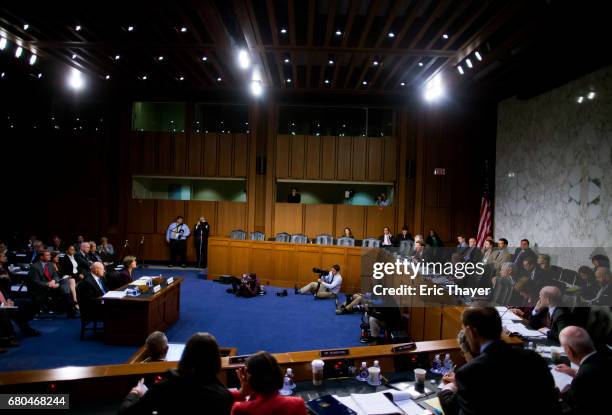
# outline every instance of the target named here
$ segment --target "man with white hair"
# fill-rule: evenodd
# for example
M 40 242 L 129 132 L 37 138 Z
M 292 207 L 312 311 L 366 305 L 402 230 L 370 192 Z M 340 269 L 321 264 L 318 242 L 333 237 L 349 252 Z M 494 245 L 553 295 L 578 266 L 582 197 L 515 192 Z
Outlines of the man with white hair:
M 77 288 L 78 301 L 82 313 L 84 312 L 90 316 L 99 317 L 98 299 L 108 291 L 105 279 L 105 270 L 104 265 L 100 262 L 94 262 L 90 267 L 90 271 L 86 276 L 83 281 L 80 282 Z
M 168 341 L 166 336 L 163 332 L 159 331 L 155 331 L 148 336 L 145 343 L 146 351 L 146 357 L 142 363 L 154 362 L 161 361 L 165 361 L 167 353 L 169 348 Z
M 612 278 L 612 271 L 604 266 L 597 266 L 595 273 L 595 277 L 599 285 L 598 291 L 594 298 L 588 301 L 588 305 L 603 306 L 612 306 L 612 286 L 611 282 Z
M 607 395 L 609 391 L 609 374 L 612 370 L 612 358 L 608 355 L 597 352 L 589 335 L 583 328 L 575 326 L 568 326 L 561 331 L 559 335 L 560 342 L 567 356 L 572 363 L 579 366 L 578 370 L 571 368 L 564 364 L 556 366 L 555 370 L 565 373 L 574 378 L 568 390 L 563 391 L 563 400 L 572 408 L 572 413 L 579 414 L 600 414 L 608 404 Z
M 562 300 L 562 293 L 558 287 L 550 286 L 545 286 L 540 291 L 539 299 L 534 309 L 530 318 L 530 325 L 534 328 L 547 335 L 549 339 L 559 341 L 559 333 L 566 327 L 572 325 L 573 321 L 572 315 L 570 309 L 561 306 Z

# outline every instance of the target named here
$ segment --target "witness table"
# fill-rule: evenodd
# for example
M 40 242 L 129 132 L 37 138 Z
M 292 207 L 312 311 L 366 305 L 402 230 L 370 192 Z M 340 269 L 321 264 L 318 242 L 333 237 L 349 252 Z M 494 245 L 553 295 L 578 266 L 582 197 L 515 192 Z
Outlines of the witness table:
M 179 319 L 180 305 L 180 286 L 183 281 L 182 277 L 175 277 L 173 282 L 156 293 L 144 294 L 137 297 L 131 297 L 127 296 L 119 299 L 105 298 L 102 306 L 104 319 L 104 335 L 105 343 L 119 345 L 142 345 L 149 334 L 156 330 L 164 331 Z M 124 289 L 128 286 L 120 288 Z

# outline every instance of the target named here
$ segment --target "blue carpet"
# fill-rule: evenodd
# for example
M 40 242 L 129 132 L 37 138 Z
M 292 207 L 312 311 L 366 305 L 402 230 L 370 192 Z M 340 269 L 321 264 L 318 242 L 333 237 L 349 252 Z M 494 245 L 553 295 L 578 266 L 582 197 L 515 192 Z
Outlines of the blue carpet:
M 278 297 L 274 294 L 283 289 L 276 287 L 267 287 L 267 295 L 248 299 L 236 297 L 225 292 L 228 286 L 197 278 L 197 272 L 186 270 L 156 270 L 150 268 L 137 270 L 139 275 L 153 275 L 161 273 L 166 276 L 179 275 L 185 277 L 181 290 L 181 317 L 166 333 L 170 342 L 185 342 L 194 332 L 205 331 L 212 333 L 221 346 L 238 348 L 238 354 L 248 354 L 261 350 L 280 352 L 339 347 L 359 346 L 359 315 L 335 315 L 333 300 L 313 300 L 312 296 L 295 296 L 291 289 L 288 297 Z M 66 366 L 78 366 L 125 363 L 138 347 L 108 346 L 97 340 L 79 341 L 80 320 L 68 320 L 63 315 L 54 320 L 34 321 L 30 324 L 44 334 L 40 337 L 19 339 L 22 345 L 0 355 L 0 371 L 44 369 Z

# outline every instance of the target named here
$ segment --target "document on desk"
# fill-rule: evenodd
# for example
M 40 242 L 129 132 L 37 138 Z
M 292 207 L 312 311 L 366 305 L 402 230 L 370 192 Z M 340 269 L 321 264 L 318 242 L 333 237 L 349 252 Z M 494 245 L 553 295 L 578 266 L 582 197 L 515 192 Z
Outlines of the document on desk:
M 561 391 L 563 392 L 565 388 L 569 386 L 571 383 L 573 379 L 571 376 L 562 372 L 558 371 L 553 367 L 552 366 L 550 370 L 552 375 L 555 382 L 556 387 Z
M 108 291 L 108 292 L 104 294 L 102 298 L 106 298 L 106 299 L 110 298 L 119 299 L 123 298 L 126 296 L 126 292 L 125 290 L 123 291 Z
M 354 411 L 359 415 L 392 415 L 396 414 L 421 415 L 425 410 L 412 400 L 409 394 L 406 392 L 391 390 L 366 394 L 353 394 L 344 397 L 334 396 L 340 402 Z

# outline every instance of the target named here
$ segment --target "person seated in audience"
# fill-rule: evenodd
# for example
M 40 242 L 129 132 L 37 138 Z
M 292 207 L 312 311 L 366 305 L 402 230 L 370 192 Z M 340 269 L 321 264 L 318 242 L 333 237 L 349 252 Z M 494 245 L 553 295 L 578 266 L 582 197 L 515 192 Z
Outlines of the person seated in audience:
M 375 205 L 379 207 L 385 207 L 389 205 L 389 201 L 387 199 L 385 194 L 383 193 L 379 194 L 378 194 L 375 199 Z
M 426 245 L 427 245 L 433 248 L 443 247 L 444 245 L 441 239 L 437 233 L 434 229 L 429 229 L 429 234 L 425 241 Z
M 94 262 L 90 260 L 89 252 L 90 254 L 90 244 L 87 242 L 82 242 L 80 245 L 79 250 L 75 253 L 74 258 L 76 261 L 78 266 L 78 270 L 79 274 L 85 276 L 89 271 L 92 263 Z
M 551 264 L 551 259 L 550 255 L 546 254 L 541 254 L 537 256 L 536 264 L 537 262 L 537 267 L 539 271 L 544 277 L 543 279 L 547 281 L 551 281 L 558 280 L 561 272 L 561 269 L 558 267 L 553 267 Z
M 540 287 L 548 286 L 553 285 L 553 281 L 550 277 L 550 273 L 547 273 L 536 265 L 536 258 L 529 256 L 523 260 L 522 267 L 520 271 L 521 278 L 526 278 L 532 281 Z
M 248 298 L 256 296 L 260 294 L 261 288 L 258 280 L 255 273 L 246 273 L 242 275 L 241 279 L 234 277 L 231 278 L 231 282 L 232 288 L 228 288 L 227 291 L 228 293 L 235 294 L 236 296 Z
M 76 252 L 74 246 L 69 245 L 64 256 L 60 258 L 59 263 L 59 274 L 62 276 L 68 276 L 72 278 L 77 282 L 83 279 L 83 275 L 79 274 L 79 267 L 75 257 Z
M 473 263 L 480 262 L 482 256 L 482 252 L 478 247 L 476 238 L 470 236 L 468 246 L 462 253 L 463 261 Z
M 458 235 L 457 238 L 458 243 L 456 251 L 458 253 L 463 254 L 464 251 L 468 248 L 468 244 L 467 243 L 464 235 Z
M 514 254 L 513 261 L 517 266 L 517 267 L 522 268 L 523 264 L 523 261 L 527 258 L 531 257 L 535 259 L 537 257 L 534 251 L 530 247 L 530 243 L 528 239 L 522 239 L 520 242 L 520 247 L 516 249 Z
M 517 274 L 517 268 L 515 264 L 511 262 L 507 262 L 502 265 L 498 276 L 492 278 L 493 286 L 498 278 L 505 278 L 509 280 L 513 287 L 519 280 L 519 276 Z
M 0 241 L 0 254 L 4 254 L 7 255 L 8 253 L 8 247 L 5 241 Z
M 112 244 L 110 244 L 106 236 L 101 237 L 99 246 L 97 248 L 99 254 L 104 262 L 112 262 L 115 257 L 115 250 Z
M 70 278 L 60 278 L 51 261 L 51 253 L 46 250 L 41 253 L 38 263 L 31 265 L 28 275 L 28 292 L 30 292 L 36 305 L 37 309 L 44 308 L 50 309 L 52 304 L 48 302 L 49 297 L 54 302 L 56 302 L 60 308 L 66 310 L 69 318 L 76 318 L 75 304 L 72 298 L 71 293 L 72 288 L 75 284 L 74 280 Z
M 593 299 L 596 295 L 598 291 L 598 285 L 594 272 L 590 267 L 586 266 L 581 266 L 578 270 L 578 277 L 576 280 L 576 285 L 581 288 L 580 295 L 583 301 L 588 301 Z
M 54 252 L 58 252 L 62 253 L 65 252 L 65 247 L 62 240 L 61 239 L 58 235 L 54 235 L 52 239 L 51 245 L 50 245 L 49 249 Z
M 598 288 L 594 298 L 586 302 L 588 305 L 595 306 L 605 306 L 609 307 L 612 306 L 612 285 L 610 282 L 612 278 L 612 273 L 609 268 L 603 266 L 599 266 L 595 272 L 595 277 L 598 283 Z
M 126 256 L 123 260 L 123 269 L 118 273 L 112 274 L 108 279 L 108 288 L 111 290 L 115 290 L 128 284 L 134 281 L 134 271 L 137 267 L 137 258 L 134 256 Z
M 31 248 L 27 253 L 28 263 L 33 264 L 37 262 L 42 251 L 46 249 L 43 243 L 39 240 L 36 240 L 32 242 Z
M 232 393 L 235 399 L 231 415 L 307 415 L 304 399 L 297 397 L 281 396 L 278 391 L 283 387 L 283 375 L 276 359 L 270 354 L 266 352 L 258 352 L 247 359 L 245 366 L 235 371 L 240 382 L 240 390 Z
M 493 259 L 495 263 L 495 267 L 497 271 L 501 270 L 502 263 L 511 262 L 512 260 L 512 256 L 508 250 L 508 241 L 504 238 L 500 238 L 498 241 L 498 246 L 493 255 Z
M 562 300 L 562 294 L 559 288 L 552 286 L 545 286 L 540 290 L 539 299 L 532 311 L 529 321 L 530 326 L 547 335 L 548 339 L 558 341 L 560 331 L 573 323 L 572 313 L 569 308 L 561 306 Z
M 11 281 L 10 274 L 8 268 L 8 257 L 6 253 L 0 252 L 0 289 L 7 293 L 11 292 Z
M 89 254 L 88 252 L 88 257 L 89 261 L 94 262 L 103 262 L 101 257 L 97 250 L 97 245 L 95 241 L 90 241 L 89 243 L 90 247 Z
M 313 294 L 315 299 L 337 298 L 337 296 L 340 291 L 342 283 L 342 277 L 340 273 L 340 265 L 334 264 L 326 275 L 321 274 L 318 280 L 310 283 L 300 289 L 295 286 L 295 294 Z M 312 272 L 317 272 L 316 267 Z
M 561 391 L 563 400 L 571 409 L 571 414 L 582 415 L 594 415 L 599 414 L 608 406 L 609 380 L 609 375 L 612 371 L 612 356 L 597 351 L 587 331 L 580 327 L 574 326 L 568 326 L 561 331 L 559 335 L 560 342 L 570 362 L 578 366 L 578 371 L 564 364 L 555 366 L 555 370 L 567 374 L 573 378 L 571 384 L 567 390 Z
M 595 272 L 597 268 L 601 266 L 610 269 L 610 259 L 605 255 L 600 254 L 596 254 L 591 257 L 591 259 L 593 266 L 593 271 Z
M 300 203 L 301 201 L 301 195 L 296 187 L 292 188 L 290 193 L 287 198 L 287 202 L 290 203 Z
M 350 227 L 345 227 L 343 231 L 343 234 L 339 237 L 353 238 L 354 240 L 354 237 L 352 231 Z
M 100 303 L 98 299 L 104 295 L 108 290 L 105 278 L 105 266 L 100 262 L 95 262 L 90 266 L 90 270 L 79 284 L 78 297 L 80 308 L 91 320 L 101 320 L 101 312 Z
M 484 263 L 485 264 L 490 264 L 494 263 L 494 243 L 492 240 L 488 239 L 484 241 L 483 247 L 481 251 L 481 257 L 480 261 Z
M 416 262 L 426 261 L 425 262 L 432 260 L 432 253 L 431 251 L 422 240 L 415 242 L 413 255 L 410 256 L 411 261 Z
M 218 344 L 215 338 L 209 333 L 196 333 L 188 340 L 176 370 L 171 369 L 164 374 L 164 379 L 147 388 L 143 379 L 131 390 L 120 407 L 119 414 L 150 414 L 154 412 L 159 415 L 176 414 L 197 414 L 204 413 L 224 415 L 230 415 L 235 398 L 219 380 L 218 376 L 221 369 L 221 358 Z
M 78 252 L 80 250 L 81 246 L 81 244 L 85 242 L 85 239 L 83 235 L 78 235 L 77 238 L 75 245 L 74 243 L 75 250 Z
M 390 231 L 389 227 L 384 227 L 383 229 L 383 233 L 379 238 L 381 247 L 392 247 L 396 245 L 396 243 L 395 239 L 393 235 Z
M 61 279 L 70 278 L 70 275 L 63 274 L 62 269 L 60 253 L 56 251 L 51 253 L 51 263 L 58 275 Z M 70 289 L 71 294 L 72 302 L 77 312 L 79 309 L 76 292 L 76 279 L 73 284 L 69 281 L 68 281 Z
M 145 343 L 145 354 L 146 358 L 141 362 L 143 363 L 165 361 L 168 350 L 169 349 L 167 337 L 163 332 L 159 331 L 155 331 L 148 336 Z
M 408 226 L 404 224 L 399 234 L 397 235 L 396 240 L 398 242 L 398 246 L 400 242 L 405 241 L 414 242 L 414 239 L 412 235 L 409 231 Z
M 539 286 L 533 281 L 529 279 L 521 279 L 515 284 L 514 289 L 520 296 L 521 302 L 519 307 L 510 309 L 519 317 L 529 318 L 539 299 Z
M 559 414 L 560 410 L 554 381 L 545 360 L 534 351 L 512 347 L 501 339 L 502 329 L 501 319 L 495 307 L 470 307 L 464 309 L 462 316 L 462 324 L 470 354 L 473 359 L 455 371 L 454 380 L 444 385 L 438 395 L 446 415 L 467 414 L 479 414 L 513 415 L 526 413 L 545 415 Z M 510 396 L 508 391 L 518 391 Z M 520 385 L 520 390 L 515 389 Z

